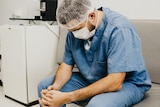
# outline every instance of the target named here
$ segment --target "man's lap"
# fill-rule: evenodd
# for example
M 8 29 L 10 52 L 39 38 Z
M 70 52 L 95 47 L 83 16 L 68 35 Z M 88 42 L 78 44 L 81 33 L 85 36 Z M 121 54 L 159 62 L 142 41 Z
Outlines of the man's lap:
M 91 99 L 86 107 L 129 107 L 137 103 L 142 100 L 143 96 L 144 96 L 134 84 L 125 82 L 123 85 L 122 89 L 120 91 L 105 93 L 97 95 L 91 98 Z
M 125 82 L 123 85 L 122 89 L 120 91 L 112 92 L 105 93 L 97 95 L 91 98 L 86 106 L 87 107 L 128 107 L 139 102 L 143 97 L 144 96 L 140 91 L 135 85 L 131 83 Z M 61 91 L 64 92 L 68 92 L 72 91 L 88 86 L 89 84 L 83 77 L 81 74 L 76 72 L 75 74 L 74 72 L 70 80 L 62 87 Z M 48 86 L 52 85 L 54 80 L 54 76 L 52 76 L 48 78 L 43 80 L 39 85 L 38 89 L 39 93 L 40 94 L 40 92 L 42 89 L 46 89 Z M 84 102 L 89 100 L 84 100 L 83 102 L 82 100 L 83 104 Z M 75 103 L 79 103 L 78 104 L 82 102 L 77 102 Z M 41 96 L 39 95 L 39 96 L 40 98 Z

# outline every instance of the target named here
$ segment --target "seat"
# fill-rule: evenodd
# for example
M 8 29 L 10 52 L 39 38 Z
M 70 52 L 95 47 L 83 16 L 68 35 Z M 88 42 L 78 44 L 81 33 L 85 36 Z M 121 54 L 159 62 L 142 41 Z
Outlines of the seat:
M 131 20 L 132 22 L 135 26 L 138 32 L 141 39 L 142 44 L 142 48 L 144 57 L 147 67 L 148 70 L 152 81 L 152 87 L 145 95 L 144 99 L 139 103 L 133 106 L 134 107 L 160 107 L 160 63 L 159 65 L 160 59 L 160 20 Z

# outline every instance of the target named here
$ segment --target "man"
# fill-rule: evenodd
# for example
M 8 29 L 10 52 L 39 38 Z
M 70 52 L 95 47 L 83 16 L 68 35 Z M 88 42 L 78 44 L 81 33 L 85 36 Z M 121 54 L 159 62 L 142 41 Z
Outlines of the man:
M 66 40 L 65 51 L 63 61 L 59 67 L 57 71 L 55 76 L 50 77 L 44 80 L 40 83 L 38 87 L 39 95 L 40 99 L 39 100 L 40 104 L 44 107 L 65 107 L 65 103 L 66 104 L 71 102 L 79 104 L 86 102 L 86 107 L 129 107 L 139 102 L 143 99 L 144 94 L 149 90 L 151 86 L 151 82 L 148 73 L 146 69 L 141 50 L 140 40 L 136 31 L 132 24 L 123 16 L 107 8 L 94 9 L 89 0 L 64 0 L 59 6 L 57 10 L 57 20 L 59 25 L 69 30 Z M 71 72 L 75 64 L 78 68 L 80 72 Z

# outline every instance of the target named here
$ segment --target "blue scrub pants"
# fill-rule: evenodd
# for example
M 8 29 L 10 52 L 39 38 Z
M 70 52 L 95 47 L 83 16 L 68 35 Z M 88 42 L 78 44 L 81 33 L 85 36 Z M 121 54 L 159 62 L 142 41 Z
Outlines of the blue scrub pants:
M 74 102 L 79 104 L 81 103 L 85 103 L 83 102 L 87 101 L 88 105 L 87 103 L 86 107 L 129 107 L 139 102 L 143 99 L 144 94 L 138 89 L 136 85 L 133 84 L 128 82 L 124 82 L 123 86 L 121 90 L 116 92 L 110 92 L 97 95 L 87 100 L 77 102 Z M 68 92 L 72 91 L 85 87 L 90 84 L 83 78 L 83 76 L 78 72 L 74 72 L 70 80 L 62 87 L 61 91 L 64 92 Z M 51 76 L 41 81 L 38 86 L 38 95 L 40 99 L 41 97 L 41 91 L 45 89 L 47 89 L 48 86 L 52 85 L 54 80 L 54 76 Z M 60 107 L 67 107 L 64 105 Z

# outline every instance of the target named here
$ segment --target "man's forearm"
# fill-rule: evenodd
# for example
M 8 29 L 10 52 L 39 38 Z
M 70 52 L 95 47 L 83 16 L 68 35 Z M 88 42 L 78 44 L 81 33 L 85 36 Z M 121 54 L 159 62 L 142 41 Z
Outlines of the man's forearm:
M 92 84 L 87 87 L 74 91 L 69 93 L 71 99 L 69 99 L 71 102 L 76 101 L 82 100 L 88 98 L 89 98 L 95 95 L 107 92 L 111 92 L 120 90 L 121 88 L 126 74 L 124 73 L 117 73 L 115 74 L 111 74 L 106 77 L 105 77 L 98 81 Z
M 56 73 L 55 80 L 53 84 L 53 86 L 54 84 L 56 88 L 57 86 L 57 90 L 60 90 L 63 86 L 70 78 L 72 74 L 72 67 L 64 63 L 62 63 L 59 67 Z

